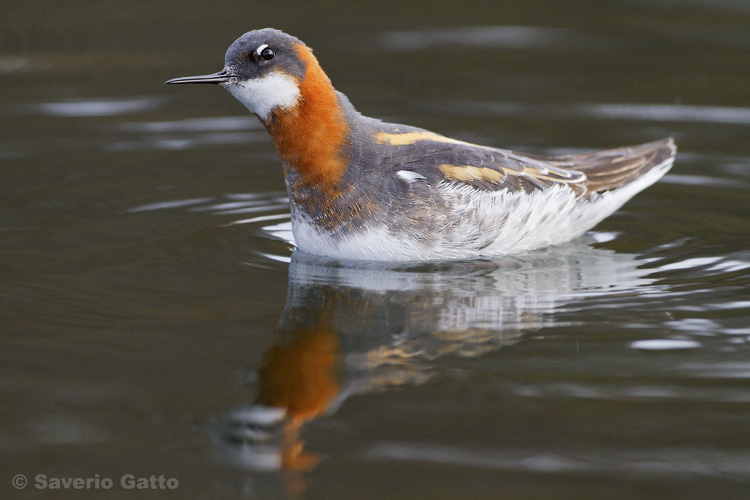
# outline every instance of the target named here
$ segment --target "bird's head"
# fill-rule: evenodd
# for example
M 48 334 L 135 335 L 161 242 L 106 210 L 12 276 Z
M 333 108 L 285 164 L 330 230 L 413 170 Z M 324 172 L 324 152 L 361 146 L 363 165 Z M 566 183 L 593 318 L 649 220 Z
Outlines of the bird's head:
M 296 107 L 301 97 L 301 85 L 311 62 L 317 63 L 309 48 L 297 38 L 275 29 L 267 28 L 245 33 L 232 44 L 226 52 L 224 68 L 216 73 L 204 75 L 184 77 L 167 80 L 166 84 L 218 84 L 225 88 L 263 121 L 267 123 L 273 111 Z

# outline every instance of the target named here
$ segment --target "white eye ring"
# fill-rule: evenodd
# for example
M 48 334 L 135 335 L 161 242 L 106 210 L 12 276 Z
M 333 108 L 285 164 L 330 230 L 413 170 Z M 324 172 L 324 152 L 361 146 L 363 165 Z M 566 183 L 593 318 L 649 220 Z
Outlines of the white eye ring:
M 270 54 L 271 52 L 271 57 L 267 58 L 263 57 L 263 51 L 267 49 L 268 49 L 268 45 L 269 44 L 265 43 L 264 44 L 259 46 L 255 51 L 255 55 L 260 59 L 266 60 L 273 59 L 273 51 L 269 50 Z

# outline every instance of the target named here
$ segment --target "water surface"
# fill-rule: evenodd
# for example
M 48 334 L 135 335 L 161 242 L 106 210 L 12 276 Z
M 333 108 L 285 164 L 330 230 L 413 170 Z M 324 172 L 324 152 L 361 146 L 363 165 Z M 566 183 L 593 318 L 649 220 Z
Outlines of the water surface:
M 744 498 L 750 489 L 750 111 L 750 8 L 746 2 L 697 0 L 472 2 L 458 7 L 431 3 L 299 2 L 260 5 L 227 1 L 172 4 L 136 1 L 124 6 L 83 2 L 9 2 L 0 8 L 0 310 L 0 444 L 2 497 L 58 497 L 62 493 L 36 489 L 34 476 L 115 478 L 113 489 L 66 492 L 79 498 L 515 498 Z M 226 46 L 245 31 L 270 25 L 287 30 L 311 44 L 336 85 L 367 115 L 424 127 L 460 139 L 541 154 L 571 153 L 675 136 L 680 150 L 673 171 L 583 238 L 556 248 L 494 260 L 405 266 L 355 265 L 294 254 L 282 174 L 273 145 L 254 117 L 220 88 L 162 86 L 167 78 L 220 70 Z M 123 475 L 176 477 L 177 490 L 129 491 L 118 484 Z M 31 479 L 23 493 L 10 485 L 16 473 Z

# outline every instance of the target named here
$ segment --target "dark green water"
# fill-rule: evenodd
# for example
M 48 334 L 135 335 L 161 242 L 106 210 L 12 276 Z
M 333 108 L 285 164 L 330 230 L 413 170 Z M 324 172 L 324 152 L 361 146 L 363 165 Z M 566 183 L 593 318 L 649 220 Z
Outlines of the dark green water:
M 740 0 L 428 2 L 72 1 L 4 0 L 0 13 L 0 498 L 339 498 L 740 499 L 750 494 L 750 3 Z M 227 46 L 244 31 L 267 26 L 284 29 L 309 43 L 334 82 L 363 113 L 472 141 L 541 154 L 581 151 L 675 137 L 680 151 L 673 171 L 585 237 L 566 246 L 497 261 L 391 269 L 345 267 L 294 256 L 280 162 L 267 135 L 241 105 L 219 88 L 163 86 L 167 78 L 218 71 Z M 53 491 L 36 477 L 113 479 L 112 489 Z M 120 483 L 126 476 L 175 478 L 177 489 L 130 490 Z M 17 473 L 29 480 L 23 491 L 11 485 Z

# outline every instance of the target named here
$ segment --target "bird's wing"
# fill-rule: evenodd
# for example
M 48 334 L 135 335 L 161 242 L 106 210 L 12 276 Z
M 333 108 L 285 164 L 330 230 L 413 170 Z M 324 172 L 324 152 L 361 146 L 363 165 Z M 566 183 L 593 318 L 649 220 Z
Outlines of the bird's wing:
M 533 158 L 502 149 L 490 148 L 451 140 L 444 141 L 424 139 L 418 142 L 403 144 L 396 143 L 390 153 L 393 172 L 399 180 L 411 185 L 416 182 L 434 184 L 442 182 L 461 184 L 485 191 L 497 191 L 506 190 L 510 192 L 543 190 L 559 184 L 575 186 L 586 181 L 586 174 L 573 168 L 556 165 L 540 158 Z
M 399 140 L 399 135 L 389 134 L 396 137 L 391 145 L 397 149 L 392 158 L 398 160 L 395 173 L 400 180 L 409 184 L 416 182 L 438 183 L 445 182 L 467 185 L 479 190 L 492 191 L 506 190 L 510 192 L 544 190 L 556 185 L 567 185 L 581 196 L 586 197 L 594 193 L 615 189 L 634 180 L 652 168 L 669 160 L 674 156 L 674 145 L 671 139 L 635 146 L 575 155 L 548 157 L 519 154 L 511 151 L 475 145 L 424 132 L 419 140 Z
M 592 152 L 582 154 L 552 157 L 529 157 L 561 169 L 574 169 L 582 173 L 586 176 L 585 186 L 587 195 L 613 190 L 632 182 L 654 168 L 671 164 L 676 153 L 676 147 L 672 138 L 633 146 Z

